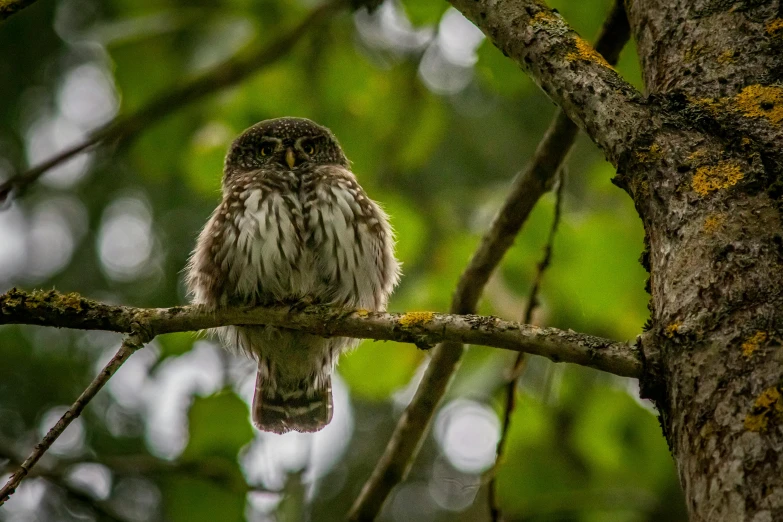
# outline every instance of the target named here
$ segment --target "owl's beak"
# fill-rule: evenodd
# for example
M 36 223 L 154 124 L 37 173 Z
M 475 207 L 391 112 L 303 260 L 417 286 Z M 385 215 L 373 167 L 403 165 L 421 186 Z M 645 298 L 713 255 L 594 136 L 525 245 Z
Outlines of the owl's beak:
M 291 170 L 292 169 L 293 169 L 296 163 L 296 160 L 294 151 L 290 146 L 286 151 L 285 158 L 286 162 Z

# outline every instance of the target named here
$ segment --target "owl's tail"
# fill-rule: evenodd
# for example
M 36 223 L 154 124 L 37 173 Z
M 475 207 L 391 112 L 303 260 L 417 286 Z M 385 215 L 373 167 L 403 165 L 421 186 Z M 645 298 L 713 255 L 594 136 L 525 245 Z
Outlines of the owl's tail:
M 262 376 L 263 372 L 259 369 L 257 376 L 253 404 L 252 418 L 254 424 L 259 430 L 273 432 L 282 434 L 290 431 L 307 432 L 319 431 L 331 421 L 333 411 L 331 387 L 331 377 L 327 377 L 325 386 L 308 394 L 304 388 L 291 389 L 271 388 L 271 383 Z

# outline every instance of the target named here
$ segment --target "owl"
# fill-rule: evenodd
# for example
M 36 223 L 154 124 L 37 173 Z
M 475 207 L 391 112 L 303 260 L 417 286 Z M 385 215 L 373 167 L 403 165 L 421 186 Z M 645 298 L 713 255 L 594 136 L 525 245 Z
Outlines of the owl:
M 347 308 L 383 311 L 401 273 L 394 253 L 394 237 L 386 214 L 364 191 L 350 169 L 350 163 L 330 130 L 307 119 L 286 117 L 262 121 L 246 130 L 233 142 L 225 159 L 222 181 L 222 200 L 201 232 L 186 269 L 186 281 L 193 304 L 214 308 L 230 305 L 257 305 L 311 303 Z M 318 431 L 330 422 L 332 416 L 331 373 L 339 355 L 358 343 L 350 338 L 324 338 L 298 331 L 264 326 L 232 326 L 215 329 L 223 344 L 256 360 L 258 366 L 251 419 L 258 429 L 277 433 Z

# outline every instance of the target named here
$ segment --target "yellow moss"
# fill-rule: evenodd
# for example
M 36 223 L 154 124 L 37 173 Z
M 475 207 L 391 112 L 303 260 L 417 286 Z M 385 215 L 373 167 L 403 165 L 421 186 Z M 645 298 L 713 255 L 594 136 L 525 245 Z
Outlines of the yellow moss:
M 721 109 L 721 105 L 722 101 L 714 98 L 700 98 L 698 99 L 692 99 L 693 102 L 701 106 L 705 109 L 713 113 L 717 113 Z
M 693 61 L 702 55 L 706 47 L 700 44 L 697 44 L 690 48 L 685 51 L 683 55 L 683 60 L 687 62 Z
M 737 108 L 747 117 L 764 118 L 776 125 L 783 122 L 783 87 L 764 86 L 756 84 L 745 87 L 736 97 Z
M 554 17 L 552 13 L 548 11 L 543 10 L 535 14 L 532 18 L 534 22 L 541 22 L 550 19 Z
M 718 63 L 722 64 L 726 64 L 733 63 L 734 61 L 734 51 L 732 50 L 727 50 L 722 53 L 722 54 L 718 56 L 717 61 Z
M 427 323 L 431 321 L 434 316 L 434 312 L 410 312 L 403 315 L 399 320 L 399 324 L 404 327 L 408 327 L 422 325 Z
M 581 59 L 594 62 L 611 69 L 611 66 L 600 53 L 599 53 L 587 42 L 578 36 L 575 36 L 574 40 L 575 50 L 566 54 L 566 60 L 573 61 Z
M 783 403 L 781 394 L 777 387 L 771 387 L 763 391 L 756 400 L 753 408 L 772 409 L 774 405 L 774 411 L 783 412 Z
M 697 149 L 697 150 L 691 153 L 687 158 L 689 161 L 693 162 L 697 162 L 703 159 L 707 152 L 707 150 L 705 149 Z
M 567 27 L 562 23 L 559 17 L 550 11 L 541 11 L 532 16 L 531 25 L 535 28 L 543 29 L 549 31 L 553 31 L 556 33 L 567 31 Z
M 72 293 L 62 295 L 61 302 L 62 306 L 68 308 L 72 308 L 77 311 L 81 311 L 82 307 L 81 306 L 82 301 L 81 296 L 77 293 L 74 292 Z
M 641 150 L 636 152 L 637 159 L 641 162 L 649 162 L 657 160 L 661 158 L 662 156 L 660 147 L 655 143 L 653 143 L 648 150 Z
M 698 105 L 717 116 L 726 111 L 736 111 L 749 118 L 764 118 L 774 125 L 780 124 L 783 120 L 783 87 L 754 84 L 746 87 L 734 97 L 720 98 L 706 98 L 690 99 L 691 102 Z
M 639 188 L 640 194 L 647 195 L 649 194 L 649 181 L 645 179 L 639 183 Z
M 748 414 L 745 419 L 744 424 L 746 430 L 757 432 L 765 431 L 767 427 L 769 420 L 766 415 Z
M 553 12 L 546 10 L 542 10 L 534 15 L 532 19 L 534 24 L 539 24 L 550 25 L 559 22 L 559 18 Z
M 742 345 L 742 350 L 743 354 L 746 358 L 750 358 L 757 349 L 767 340 L 767 336 L 766 332 L 762 331 L 758 331 L 751 337 L 745 341 Z
M 673 338 L 676 333 L 677 335 L 678 331 L 678 330 L 681 325 L 680 323 L 676 322 L 667 326 L 665 330 L 665 335 L 669 338 Z
M 779 422 L 780 418 L 783 413 L 783 398 L 778 388 L 773 386 L 763 391 L 755 400 L 752 410 L 745 418 L 744 425 L 747 430 L 756 432 L 765 431 L 771 421 Z
M 714 214 L 710 214 L 705 220 L 703 227 L 704 232 L 708 234 L 712 234 L 718 230 L 725 220 L 725 215 L 718 213 Z
M 744 177 L 739 165 L 729 162 L 720 162 L 716 165 L 699 167 L 693 177 L 691 184 L 693 190 L 702 196 L 705 196 L 714 191 L 727 188 L 736 184 Z
M 360 317 L 364 318 L 369 316 L 369 311 L 365 309 L 358 309 L 357 311 L 356 309 L 356 314 Z
M 768 22 L 765 27 L 767 33 L 771 35 L 779 32 L 783 32 L 783 18 L 775 18 Z

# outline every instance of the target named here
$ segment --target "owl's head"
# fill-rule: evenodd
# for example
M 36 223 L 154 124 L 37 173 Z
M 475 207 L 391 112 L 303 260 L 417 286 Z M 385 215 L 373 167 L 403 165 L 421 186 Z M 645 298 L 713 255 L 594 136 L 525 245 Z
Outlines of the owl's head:
M 229 176 L 235 173 L 251 171 L 264 168 L 287 169 L 291 170 L 311 167 L 317 165 L 333 164 L 348 167 L 349 163 L 336 139 L 329 129 L 304 118 L 283 117 L 261 121 L 243 132 L 232 144 L 225 160 L 224 175 Z

